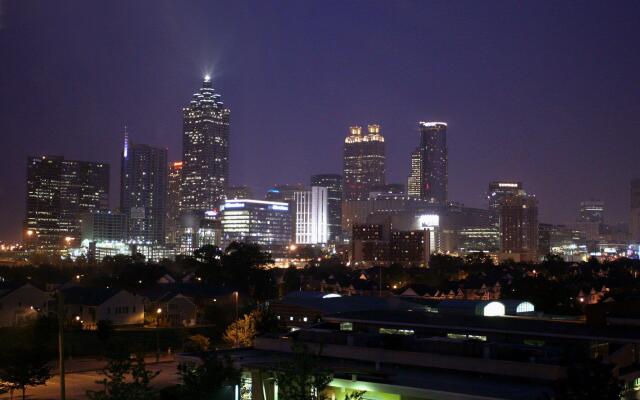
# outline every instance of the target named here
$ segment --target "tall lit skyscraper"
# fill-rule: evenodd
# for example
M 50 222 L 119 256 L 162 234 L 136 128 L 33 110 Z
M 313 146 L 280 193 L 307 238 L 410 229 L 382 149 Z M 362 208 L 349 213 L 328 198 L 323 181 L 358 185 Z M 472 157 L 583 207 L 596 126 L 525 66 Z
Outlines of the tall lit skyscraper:
M 182 210 L 187 211 L 206 211 L 216 209 L 225 198 L 225 191 L 228 185 L 229 169 L 229 144 L 230 110 L 224 107 L 219 95 L 213 89 L 210 77 L 206 76 L 200 89 L 195 93 L 189 106 L 183 109 L 183 127 Z
M 100 210 L 108 208 L 109 183 L 109 165 L 104 163 L 67 160 L 60 156 L 28 157 L 27 174 L 27 213 L 25 223 L 25 244 L 30 247 L 46 250 L 53 250 L 71 246 L 78 246 L 80 239 L 81 213 Z
M 169 163 L 169 168 L 167 182 L 166 228 L 166 242 L 172 244 L 177 244 L 180 234 L 180 222 L 181 200 L 182 170 L 183 163 L 180 161 Z
M 368 133 L 363 136 L 361 127 L 357 126 L 353 126 L 349 128 L 349 135 L 345 138 L 344 149 L 344 171 L 343 175 L 344 183 L 344 194 L 343 199 L 348 201 L 352 200 L 367 199 L 372 186 L 385 184 L 385 149 L 384 138 L 380 131 L 380 125 L 368 125 Z
M 631 215 L 630 226 L 631 240 L 637 243 L 640 243 L 640 177 L 631 181 L 630 188 L 630 207 Z
M 411 157 L 410 174 L 407 181 L 407 195 L 410 197 L 421 197 L 422 177 L 422 155 L 420 147 L 412 152 Z
M 499 221 L 501 244 L 501 252 L 506 253 L 519 254 L 521 260 L 526 261 L 536 261 L 538 246 L 538 209 L 536 197 L 527 194 L 522 190 L 516 193 L 510 193 L 503 197 L 499 207 Z
M 521 182 L 507 181 L 494 181 L 489 183 L 487 195 L 490 223 L 497 226 L 499 221 L 500 206 L 505 198 L 511 195 L 516 195 L 522 191 L 523 187 Z
M 322 244 L 327 243 L 329 238 L 328 223 L 328 190 L 326 187 L 312 186 L 310 190 L 295 192 L 296 216 L 296 223 L 295 242 L 299 244 Z
M 448 153 L 446 136 L 447 130 L 447 124 L 444 122 L 420 122 L 419 124 L 421 137 L 420 142 L 421 163 L 422 171 L 420 182 L 421 188 L 420 193 L 420 197 L 434 203 L 445 204 L 448 197 Z
M 339 242 L 342 232 L 342 199 L 343 195 L 342 176 L 338 174 L 322 174 L 320 175 L 315 175 L 311 177 L 311 186 L 323 187 L 327 188 L 328 230 L 328 241 Z
M 140 243 L 161 244 L 165 243 L 165 227 L 167 192 L 167 150 L 142 144 L 131 144 L 126 140 L 122 155 L 121 186 L 121 211 L 127 216 L 129 225 L 128 232 L 130 241 Z

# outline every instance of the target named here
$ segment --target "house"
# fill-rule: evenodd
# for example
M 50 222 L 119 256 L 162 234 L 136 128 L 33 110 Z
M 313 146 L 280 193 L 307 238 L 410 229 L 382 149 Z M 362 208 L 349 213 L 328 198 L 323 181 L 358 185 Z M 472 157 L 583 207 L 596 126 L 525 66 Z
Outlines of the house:
M 76 286 L 63 290 L 65 307 L 65 312 L 67 320 L 76 321 L 82 324 L 83 329 L 95 329 L 97 325 L 98 321 L 105 320 L 111 321 L 114 326 L 135 326 L 144 324 L 144 301 L 143 297 L 133 294 L 125 290 L 114 288 L 99 288 Z
M 20 284 L 4 283 L 0 285 L 0 327 L 16 326 L 24 322 L 37 317 L 41 311 L 46 310 L 48 301 L 50 300 L 50 296 L 45 292 L 30 284 Z

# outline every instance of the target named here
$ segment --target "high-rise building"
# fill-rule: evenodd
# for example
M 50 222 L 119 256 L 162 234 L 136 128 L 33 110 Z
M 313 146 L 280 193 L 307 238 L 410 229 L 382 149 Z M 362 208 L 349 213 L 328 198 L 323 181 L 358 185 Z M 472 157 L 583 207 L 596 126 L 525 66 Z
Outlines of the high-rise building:
M 507 181 L 494 181 L 489 183 L 487 194 L 490 224 L 497 226 L 499 223 L 500 206 L 505 198 L 509 196 L 516 195 L 523 190 L 523 186 L 521 182 Z
M 446 136 L 447 130 L 447 124 L 443 122 L 420 122 L 420 152 L 422 172 L 420 180 L 421 189 L 420 192 L 420 197 L 434 203 L 442 204 L 446 204 L 448 196 L 448 153 Z
M 287 247 L 291 242 L 291 216 L 288 203 L 246 199 L 226 200 L 221 208 L 222 214 L 223 241 L 225 247 L 233 241 L 238 241 L 259 244 L 263 250 L 271 253 L 273 257 L 284 257 L 287 251 Z
M 243 185 L 236 186 L 229 186 L 227 190 L 226 199 L 249 199 L 254 198 L 253 192 L 249 186 Z
M 296 238 L 296 213 L 295 192 L 305 190 L 305 186 L 302 184 L 276 184 L 267 190 L 265 197 L 266 201 L 285 202 L 288 204 L 291 216 L 290 220 L 292 225 L 290 230 L 291 234 L 291 242 L 295 244 Z
M 301 191 L 295 192 L 296 214 L 296 244 L 322 244 L 327 243 L 329 238 L 328 223 L 328 188 L 319 186 L 312 186 L 310 190 Z
M 502 253 L 519 254 L 520 260 L 527 261 L 535 261 L 537 256 L 538 246 L 538 208 L 535 196 L 529 195 L 522 190 L 517 193 L 506 195 L 501 202 L 499 210 L 499 222 Z
M 380 125 L 369 125 L 367 134 L 363 136 L 361 127 L 357 126 L 353 126 L 349 128 L 350 134 L 345 138 L 344 149 L 344 163 L 343 167 L 344 191 L 343 199 L 348 201 L 352 200 L 367 199 L 372 186 L 385 184 L 385 149 L 384 138 L 380 131 Z
M 182 207 L 182 211 L 208 211 L 217 209 L 225 197 L 229 174 L 229 144 L 230 110 L 224 107 L 219 95 L 213 89 L 210 77 L 206 76 L 201 88 L 195 93 L 189 106 L 183 109 Z
M 580 203 L 578 222 L 592 223 L 599 224 L 604 224 L 604 202 L 600 200 L 588 200 Z
M 319 175 L 315 175 L 311 177 L 311 186 L 327 187 L 328 231 L 328 241 L 339 242 L 342 235 L 342 199 L 343 193 L 342 176 L 338 174 L 323 174 Z
M 98 211 L 87 212 L 82 214 L 81 227 L 81 239 L 84 246 L 84 242 L 101 242 L 105 241 L 114 242 L 126 242 L 128 235 L 128 226 L 126 214 L 119 212 L 115 212 L 107 210 L 96 210 Z
M 422 177 L 422 153 L 420 147 L 412 152 L 411 157 L 410 174 L 407 180 L 407 195 L 410 197 L 421 197 Z
M 166 231 L 166 243 L 171 244 L 177 244 L 180 236 L 180 224 L 181 202 L 182 168 L 183 164 L 180 160 L 169 164 L 169 169 L 167 179 L 167 195 L 165 231 Z
M 28 157 L 27 174 L 27 211 L 25 223 L 25 244 L 30 247 L 46 250 L 53 250 L 78 245 L 80 240 L 80 222 L 82 213 L 108 208 L 109 182 L 109 165 L 104 163 L 67 160 L 60 156 Z
M 630 226 L 631 240 L 636 243 L 640 243 L 640 177 L 631 181 L 630 188 L 630 207 L 631 213 Z
M 157 148 L 142 144 L 132 144 L 125 140 L 125 145 L 122 154 L 121 187 L 120 210 L 127 216 L 129 225 L 128 234 L 130 240 L 135 243 L 154 244 L 165 244 L 165 226 L 167 195 L 167 149 Z

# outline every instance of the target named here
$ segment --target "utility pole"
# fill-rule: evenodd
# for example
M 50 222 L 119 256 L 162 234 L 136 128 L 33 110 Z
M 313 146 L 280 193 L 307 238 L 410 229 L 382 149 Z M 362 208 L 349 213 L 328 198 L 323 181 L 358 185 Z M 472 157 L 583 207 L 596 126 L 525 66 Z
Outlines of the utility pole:
M 65 320 L 63 292 L 58 289 L 57 300 L 58 338 L 59 367 L 60 383 L 60 400 L 66 400 L 65 385 L 65 376 L 64 353 L 64 324 Z

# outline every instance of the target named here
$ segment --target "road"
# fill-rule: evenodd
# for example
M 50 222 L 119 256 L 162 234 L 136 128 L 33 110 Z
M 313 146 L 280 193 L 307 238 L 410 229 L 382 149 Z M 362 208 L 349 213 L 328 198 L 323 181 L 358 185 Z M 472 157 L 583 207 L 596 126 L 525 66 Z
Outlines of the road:
M 95 383 L 105 377 L 98 371 L 104 366 L 104 362 L 96 360 L 77 360 L 69 366 L 69 370 L 74 372 L 68 372 L 65 379 L 66 387 L 66 397 L 68 400 L 77 399 L 86 399 L 86 390 L 100 390 L 102 385 Z M 159 364 L 154 361 L 147 360 L 148 369 L 152 371 L 159 371 L 160 373 L 152 382 L 154 387 L 160 388 L 176 384 L 178 383 L 177 366 L 177 362 L 171 359 L 162 359 Z M 59 376 L 55 375 L 46 385 L 39 386 L 32 388 L 28 388 L 26 394 L 28 399 L 49 400 L 59 399 Z M 10 399 L 9 394 L 0 395 L 0 400 Z M 14 399 L 20 399 L 21 393 L 15 392 Z

